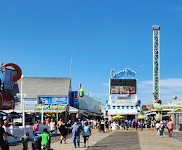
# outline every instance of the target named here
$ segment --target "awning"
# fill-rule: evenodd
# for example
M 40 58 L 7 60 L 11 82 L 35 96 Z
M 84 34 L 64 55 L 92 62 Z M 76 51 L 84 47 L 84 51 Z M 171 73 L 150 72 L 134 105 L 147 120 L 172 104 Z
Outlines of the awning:
M 176 109 L 175 109 L 170 112 L 167 113 L 169 114 L 182 114 L 182 108 L 178 108 Z
M 126 109 L 122 110 L 124 109 L 119 110 L 118 109 L 114 110 L 108 110 L 108 114 L 111 115 L 134 115 L 138 114 L 138 111 L 135 109 L 131 110 L 133 109 L 127 109 L 129 110 Z

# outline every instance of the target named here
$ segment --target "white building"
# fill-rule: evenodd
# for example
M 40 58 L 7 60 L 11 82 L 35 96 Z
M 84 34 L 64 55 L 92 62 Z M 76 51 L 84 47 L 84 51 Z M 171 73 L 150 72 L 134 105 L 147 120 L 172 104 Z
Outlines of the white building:
M 116 96 L 115 99 L 110 99 L 108 102 L 106 109 L 106 118 L 107 116 L 110 120 L 113 116 L 117 115 L 121 115 L 125 117 L 127 119 L 135 119 L 136 116 L 141 109 L 139 105 L 139 101 L 138 103 L 137 99 L 132 99 L 132 97 L 118 96 Z

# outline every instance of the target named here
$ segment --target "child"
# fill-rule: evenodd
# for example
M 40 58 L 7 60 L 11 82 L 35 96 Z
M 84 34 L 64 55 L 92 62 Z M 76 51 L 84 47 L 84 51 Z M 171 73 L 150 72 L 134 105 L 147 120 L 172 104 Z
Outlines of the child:
M 45 129 L 44 127 L 43 132 L 44 133 L 40 134 L 40 137 L 42 137 L 41 145 L 42 149 L 47 150 L 49 149 L 49 143 L 50 137 L 48 133 L 46 132 L 48 132 L 46 127 Z
M 162 121 L 161 120 L 159 128 L 160 134 L 160 135 L 163 139 L 164 126 Z
M 27 131 L 24 135 L 24 136 L 21 137 L 20 140 L 21 141 L 23 145 L 22 146 L 22 150 L 28 150 L 28 146 L 29 134 Z

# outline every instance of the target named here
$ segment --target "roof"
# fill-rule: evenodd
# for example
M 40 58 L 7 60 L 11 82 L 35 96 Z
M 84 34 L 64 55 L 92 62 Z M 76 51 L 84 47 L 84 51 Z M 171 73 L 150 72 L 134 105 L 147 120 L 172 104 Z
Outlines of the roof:
M 71 88 L 71 78 L 59 78 L 41 77 L 24 77 L 24 78 L 19 80 L 18 82 L 14 84 L 14 88 L 12 92 L 13 95 L 16 96 L 16 93 L 21 93 L 21 80 L 23 80 L 23 94 L 26 94 L 26 97 L 24 98 L 37 98 L 37 96 L 68 96 L 69 92 Z

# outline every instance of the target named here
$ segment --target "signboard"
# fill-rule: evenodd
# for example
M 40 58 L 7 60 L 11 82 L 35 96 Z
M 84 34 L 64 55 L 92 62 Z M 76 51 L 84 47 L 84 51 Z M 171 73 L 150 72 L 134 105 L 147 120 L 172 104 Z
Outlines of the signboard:
M 38 104 L 48 104 L 52 103 L 56 104 L 67 105 L 68 103 L 68 97 L 59 96 L 57 97 L 39 97 L 38 102 Z
M 56 111 L 58 111 L 56 110 L 61 111 L 59 110 L 64 111 L 66 110 L 66 106 L 65 105 L 57 104 L 43 104 L 45 105 L 37 104 L 39 105 L 35 105 L 34 109 L 35 111 L 39 111 L 42 110 L 42 106 L 43 106 L 43 110 L 47 110 L 45 111 L 49 110 Z
M 79 109 L 93 112 L 100 113 L 101 111 L 101 103 L 96 100 L 95 100 L 92 98 L 86 95 L 84 97 L 80 97 L 79 100 Z
M 120 106 L 131 106 L 135 105 L 135 100 L 111 100 L 111 105 Z
M 136 79 L 110 79 L 110 94 L 136 94 Z
M 16 76 L 17 72 L 18 71 L 7 69 L 5 69 L 4 84 L 4 89 L 11 90 L 13 90 L 13 87 L 14 83 L 13 78 Z
M 27 106 L 33 106 L 37 105 L 37 101 L 36 98 L 24 98 L 23 101 L 24 99 L 24 104 Z
M 3 90 L 1 90 L 0 93 L 0 110 L 5 110 L 14 109 L 15 107 L 15 100 L 13 96 L 10 92 Z
M 73 106 L 74 108 L 78 108 L 78 91 L 74 91 L 72 92 L 73 94 Z
M 126 77 L 130 76 L 135 77 L 136 73 L 129 68 L 125 68 L 127 69 L 120 71 L 116 73 L 115 74 L 115 70 L 113 69 L 112 69 L 110 74 L 111 76 L 111 78 L 117 78 Z
M 163 109 L 174 109 L 181 108 L 181 105 L 177 106 L 168 106 L 162 105 Z

